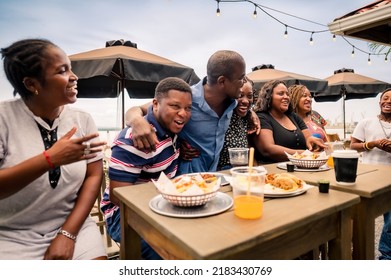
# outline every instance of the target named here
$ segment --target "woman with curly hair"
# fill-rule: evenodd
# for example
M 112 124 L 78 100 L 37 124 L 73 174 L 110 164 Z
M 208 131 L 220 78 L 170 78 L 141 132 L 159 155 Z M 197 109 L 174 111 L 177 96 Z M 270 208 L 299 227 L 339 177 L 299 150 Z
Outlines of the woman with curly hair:
M 326 148 L 326 146 L 321 139 L 312 136 L 309 130 L 302 119 L 298 115 L 293 112 L 290 95 L 286 84 L 280 80 L 271 80 L 263 85 L 260 90 L 259 97 L 255 105 L 254 110 L 257 114 L 261 123 L 261 132 L 253 137 L 253 143 L 257 149 L 255 157 L 259 163 L 269 163 L 287 161 L 288 159 L 285 153 L 294 154 L 296 151 L 300 153 L 307 149 L 316 151 Z

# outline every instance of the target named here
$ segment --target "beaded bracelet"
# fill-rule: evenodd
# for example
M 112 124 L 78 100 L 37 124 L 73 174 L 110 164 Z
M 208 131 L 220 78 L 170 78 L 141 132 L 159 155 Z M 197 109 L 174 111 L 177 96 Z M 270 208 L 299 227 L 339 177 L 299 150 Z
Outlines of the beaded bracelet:
M 74 241 L 76 241 L 76 236 L 72 234 L 67 231 L 62 229 L 61 227 L 57 233 L 58 234 L 64 235 L 66 237 Z
M 51 161 L 50 158 L 49 154 L 45 151 L 47 150 L 43 151 L 44 157 L 45 155 L 46 160 L 48 163 L 51 169 L 54 169 L 55 167 Z

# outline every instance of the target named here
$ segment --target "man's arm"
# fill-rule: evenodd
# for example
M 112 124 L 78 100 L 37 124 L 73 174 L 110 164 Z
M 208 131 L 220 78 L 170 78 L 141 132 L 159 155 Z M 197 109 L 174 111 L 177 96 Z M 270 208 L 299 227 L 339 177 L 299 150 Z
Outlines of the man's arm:
M 134 106 L 127 110 L 126 115 L 126 125 L 132 127 L 132 133 L 134 146 L 139 149 L 152 150 L 154 151 L 156 149 L 155 145 L 159 142 L 158 141 L 156 134 L 154 130 L 151 125 L 142 117 L 147 114 L 148 107 L 153 103 L 150 102 L 140 106 Z
M 251 134 L 255 133 L 256 135 L 260 135 L 259 134 L 261 130 L 261 124 L 259 119 L 257 115 L 254 111 L 250 110 L 249 109 L 250 115 L 250 119 L 248 132 L 246 133 Z

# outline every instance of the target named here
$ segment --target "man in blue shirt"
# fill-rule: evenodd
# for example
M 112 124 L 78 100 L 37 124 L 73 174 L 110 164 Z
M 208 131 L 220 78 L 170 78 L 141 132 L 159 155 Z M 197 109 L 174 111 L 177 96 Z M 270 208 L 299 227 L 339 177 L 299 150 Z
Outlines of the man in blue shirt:
M 245 62 L 242 56 L 236 52 L 228 50 L 221 50 L 214 53 L 209 59 L 207 65 L 207 76 L 197 84 L 192 86 L 193 95 L 192 110 L 192 115 L 190 120 L 179 134 L 179 138 L 186 141 L 193 148 L 201 152 L 198 157 L 194 157 L 191 161 L 181 160 L 179 166 L 177 175 L 187 173 L 211 171 L 216 171 L 220 153 L 223 146 L 225 133 L 228 128 L 233 111 L 237 104 L 236 100 L 241 94 L 240 90 L 245 80 Z M 142 115 L 146 113 L 147 104 L 140 107 L 133 107 L 128 110 L 126 114 L 127 124 L 133 127 L 133 139 L 135 144 L 139 147 L 153 150 L 157 139 L 154 131 L 149 128 L 147 123 L 143 120 Z

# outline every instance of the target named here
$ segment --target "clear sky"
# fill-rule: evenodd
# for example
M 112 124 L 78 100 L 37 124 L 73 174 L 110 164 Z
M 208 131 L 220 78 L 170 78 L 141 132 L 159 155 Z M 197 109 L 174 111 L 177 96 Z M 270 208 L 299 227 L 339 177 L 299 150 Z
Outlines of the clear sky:
M 258 10 L 258 18 L 253 18 L 254 5 L 247 3 L 220 3 L 221 17 L 216 17 L 216 2 L 212 0 L 83 0 L 54 0 L 50 1 L 40 0 L 0 0 L 0 47 L 5 47 L 17 40 L 29 37 L 40 37 L 49 39 L 59 45 L 68 55 L 104 47 L 107 40 L 124 39 L 137 43 L 139 49 L 159 55 L 193 68 L 200 78 L 206 75 L 206 63 L 211 54 L 220 49 L 230 49 L 238 51 L 246 59 L 248 73 L 252 67 L 262 64 L 272 64 L 278 69 L 320 78 L 325 78 L 333 74 L 334 69 L 351 68 L 357 73 L 391 83 L 390 63 L 384 63 L 384 56 L 371 56 L 372 64 L 367 63 L 368 55 L 356 51 L 355 58 L 351 57 L 352 47 L 339 36 L 334 43 L 329 32 L 314 34 L 314 45 L 309 45 L 309 39 L 311 34 L 288 29 L 288 39 L 283 38 L 285 26 Z M 372 0 L 353 0 L 349 1 L 331 0 L 317 1 L 301 0 L 254 0 L 255 3 L 319 23 L 323 26 L 300 20 L 266 9 L 270 13 L 284 23 L 307 30 L 322 30 L 327 29 L 326 25 L 336 18 L 365 5 L 370 4 Z M 99 127 L 108 127 L 119 126 L 117 99 L 79 99 L 74 105 L 89 111 Z M 361 119 L 378 113 L 378 99 L 371 99 L 348 101 L 346 105 L 347 121 Z M 315 103 L 313 107 L 328 119 L 335 121 L 342 120 L 342 102 Z M 1 64 L 0 71 L 0 100 L 12 98 L 12 89 L 5 77 Z M 367 42 L 346 38 L 354 45 L 369 52 Z M 126 107 L 141 102 L 127 98 Z

